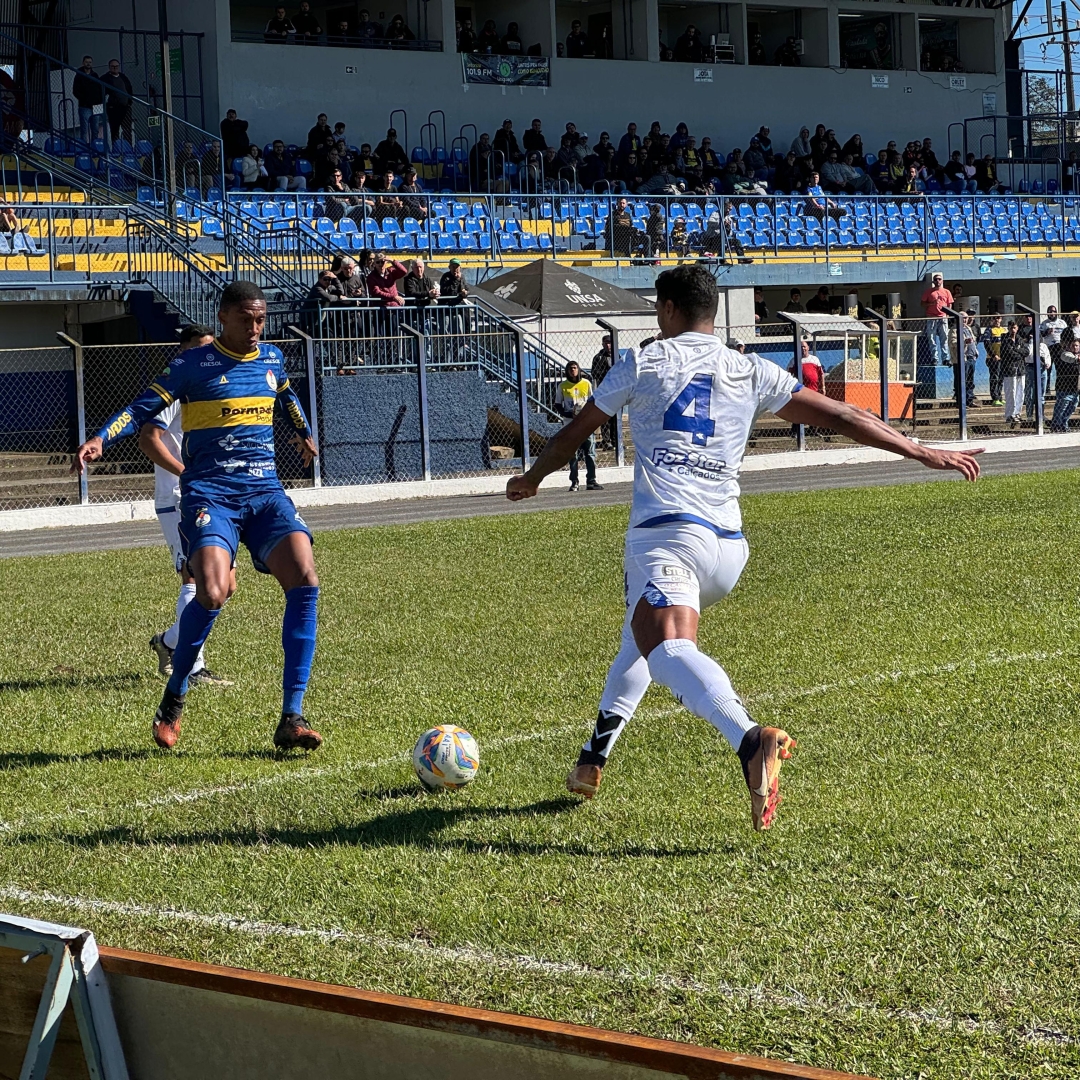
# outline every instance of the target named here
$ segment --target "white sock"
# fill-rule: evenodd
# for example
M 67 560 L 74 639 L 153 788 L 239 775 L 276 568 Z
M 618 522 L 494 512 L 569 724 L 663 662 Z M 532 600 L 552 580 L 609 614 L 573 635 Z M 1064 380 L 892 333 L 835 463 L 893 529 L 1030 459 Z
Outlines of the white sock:
M 196 597 L 196 585 L 192 583 L 184 583 L 181 588 L 176 604 L 176 620 L 165 632 L 163 636 L 164 644 L 171 649 L 175 649 L 178 642 L 179 624 L 182 613 L 188 604 Z M 202 650 L 201 649 L 191 673 L 195 673 L 205 667 L 205 663 Z
M 688 639 L 665 640 L 651 652 L 648 658 L 648 668 L 653 679 L 669 688 L 684 706 L 716 727 L 734 749 L 738 750 L 745 732 L 755 726 L 735 692 L 727 675 L 721 666 L 699 650 L 694 642 Z
M 599 707 L 600 713 L 593 735 L 582 749 L 588 753 L 601 755 L 606 759 L 628 722 L 633 716 L 651 682 L 648 665 L 638 649 L 628 625 L 623 632 L 621 648 L 609 669 Z

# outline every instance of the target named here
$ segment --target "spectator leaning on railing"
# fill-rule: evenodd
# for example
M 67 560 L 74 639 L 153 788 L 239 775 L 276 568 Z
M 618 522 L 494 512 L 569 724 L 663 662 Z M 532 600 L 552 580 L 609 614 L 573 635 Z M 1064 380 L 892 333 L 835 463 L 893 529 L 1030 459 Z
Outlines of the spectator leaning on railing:
M 264 40 L 269 43 L 286 43 L 292 40 L 296 34 L 296 28 L 286 14 L 285 6 L 279 6 L 274 9 L 274 15 L 268 21 L 264 29 Z
M 293 16 L 292 23 L 296 33 L 295 39 L 298 44 L 315 44 L 322 33 L 322 28 L 315 15 L 311 10 L 309 0 L 301 0 L 298 12 Z
M 401 282 L 401 290 L 406 300 L 411 300 L 422 313 L 439 298 L 439 288 L 426 272 L 425 262 L 420 258 L 413 260 L 408 272 Z

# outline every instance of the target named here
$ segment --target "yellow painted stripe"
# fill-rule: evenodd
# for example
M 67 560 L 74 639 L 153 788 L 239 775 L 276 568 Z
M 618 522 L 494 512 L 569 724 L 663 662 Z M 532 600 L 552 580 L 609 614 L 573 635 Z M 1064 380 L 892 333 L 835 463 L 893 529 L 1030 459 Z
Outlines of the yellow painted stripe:
M 182 403 L 182 427 L 185 432 L 236 426 L 272 426 L 273 420 L 274 399 L 263 397 L 242 397 Z

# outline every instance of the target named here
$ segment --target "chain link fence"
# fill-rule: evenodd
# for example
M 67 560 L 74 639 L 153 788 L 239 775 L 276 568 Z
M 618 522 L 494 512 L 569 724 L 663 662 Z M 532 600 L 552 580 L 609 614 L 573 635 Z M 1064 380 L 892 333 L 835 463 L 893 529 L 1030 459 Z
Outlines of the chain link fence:
M 606 362 L 653 336 L 642 329 L 584 328 L 537 333 L 494 318 L 474 306 L 439 307 L 393 313 L 333 310 L 329 320 L 282 327 L 275 341 L 285 355 L 287 373 L 318 435 L 321 454 L 315 466 L 305 469 L 285 423 L 275 422 L 279 474 L 286 486 L 370 484 L 514 473 L 535 457 L 563 422 L 557 394 L 571 360 L 596 385 Z M 1067 430 L 1077 405 L 1080 368 L 1080 316 L 1021 311 L 963 318 L 959 307 L 944 320 L 887 319 L 887 409 L 890 425 L 924 441 L 995 437 Z M 153 469 L 132 438 L 110 447 L 82 484 L 69 470 L 75 447 L 141 391 L 177 352 L 172 344 L 81 346 L 73 342 L 66 347 L 0 350 L 0 510 L 146 499 L 153 496 Z M 806 385 L 815 381 L 807 367 L 819 365 L 823 393 L 882 415 L 883 390 L 880 328 L 867 312 L 843 332 L 802 328 L 799 347 Z M 718 327 L 718 337 L 790 370 L 795 368 L 796 329 L 790 322 Z M 803 429 L 765 413 L 751 432 L 750 454 L 841 446 L 846 441 L 834 432 Z M 595 433 L 595 460 L 599 467 L 633 463 L 634 451 L 625 414 Z M 958 334 L 964 345 L 963 370 L 958 363 Z M 342 337 L 324 336 L 327 329 L 352 332 Z

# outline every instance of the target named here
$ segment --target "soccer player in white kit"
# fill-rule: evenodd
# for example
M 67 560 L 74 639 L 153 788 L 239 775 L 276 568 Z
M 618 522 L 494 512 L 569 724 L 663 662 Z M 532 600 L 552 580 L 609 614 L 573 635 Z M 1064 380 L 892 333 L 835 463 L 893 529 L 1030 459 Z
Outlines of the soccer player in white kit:
M 750 552 L 741 528 L 738 478 L 747 442 L 758 415 L 767 410 L 792 423 L 828 428 L 863 444 L 888 450 L 936 469 L 954 469 L 971 481 L 979 476 L 978 451 L 940 451 L 906 439 L 870 413 L 806 390 L 780 366 L 759 356 L 734 352 L 713 335 L 718 296 L 715 280 L 703 266 L 679 266 L 658 276 L 656 309 L 661 338 L 615 364 L 582 412 L 550 441 L 526 474 L 509 479 L 506 494 L 512 501 L 535 496 L 542 479 L 563 467 L 586 437 L 628 407 L 635 454 L 634 488 L 624 561 L 627 610 L 619 652 L 609 670 L 594 731 L 567 780 L 568 790 L 589 799 L 597 792 L 608 755 L 653 680 L 667 686 L 684 706 L 716 727 L 738 754 L 750 793 L 753 827 L 767 830 L 779 804 L 780 761 L 789 756 L 795 741 L 782 729 L 759 726 L 751 719 L 722 667 L 696 647 L 700 611 L 725 597 L 736 585 Z
M 176 400 L 139 431 L 139 447 L 154 464 L 155 482 L 155 511 L 177 573 L 181 575 L 181 587 L 176 606 L 176 620 L 165 632 L 151 636 L 150 647 L 157 657 L 159 673 L 167 677 L 172 671 L 172 654 L 177 644 L 180 618 L 185 607 L 195 597 L 196 587 L 183 555 L 179 533 L 180 513 L 180 495 L 179 476 L 183 469 L 181 448 L 183 437 L 180 402 Z M 211 344 L 214 338 L 214 331 L 208 326 L 193 324 L 181 328 L 178 351 Z M 201 649 L 189 678 L 191 685 L 206 684 L 231 687 L 231 681 L 209 671 Z

